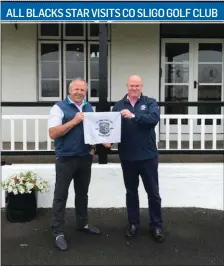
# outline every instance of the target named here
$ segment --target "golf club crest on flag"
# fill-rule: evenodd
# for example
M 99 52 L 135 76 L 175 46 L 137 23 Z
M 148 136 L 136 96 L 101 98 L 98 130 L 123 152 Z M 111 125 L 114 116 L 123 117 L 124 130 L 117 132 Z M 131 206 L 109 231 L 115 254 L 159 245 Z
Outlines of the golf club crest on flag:
M 105 120 L 107 119 L 103 120 L 99 120 L 97 123 L 100 125 L 95 129 L 98 130 L 101 135 L 99 136 L 109 136 L 112 129 L 113 129 L 112 124 L 113 126 L 113 122 L 109 120 Z

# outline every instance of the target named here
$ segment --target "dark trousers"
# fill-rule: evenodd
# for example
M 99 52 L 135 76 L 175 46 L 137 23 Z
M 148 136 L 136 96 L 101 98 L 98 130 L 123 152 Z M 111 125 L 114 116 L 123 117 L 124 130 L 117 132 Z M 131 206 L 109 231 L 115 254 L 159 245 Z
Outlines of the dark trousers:
M 91 175 L 92 155 L 83 156 L 65 157 L 56 159 L 56 179 L 53 204 L 52 225 L 53 236 L 57 236 L 59 234 L 63 234 L 64 228 L 63 229 L 65 218 L 64 220 L 66 204 L 68 196 L 68 192 L 71 181 L 73 180 L 74 184 L 75 196 L 75 202 L 76 222 L 77 228 L 80 229 L 84 227 L 88 222 L 88 192 L 90 181 Z
M 158 228 L 162 228 L 161 200 L 159 193 L 158 174 L 158 157 L 149 160 L 139 161 L 122 161 L 121 164 L 123 172 L 124 183 L 126 188 L 126 203 L 128 215 L 128 219 L 129 225 L 135 224 L 138 228 L 140 224 L 139 211 L 139 198 L 138 193 L 139 179 L 139 175 L 141 176 L 145 190 L 148 196 L 149 216 L 149 223 L 152 229 Z

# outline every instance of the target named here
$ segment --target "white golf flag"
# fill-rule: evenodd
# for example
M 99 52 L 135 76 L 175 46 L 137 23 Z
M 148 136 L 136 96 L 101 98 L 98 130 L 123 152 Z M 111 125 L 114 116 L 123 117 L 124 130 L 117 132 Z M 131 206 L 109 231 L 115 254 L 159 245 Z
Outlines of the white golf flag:
M 89 144 L 94 145 L 94 144 L 113 143 L 119 143 L 121 140 L 121 116 L 119 112 L 87 112 L 85 113 L 84 114 L 84 123 L 83 121 L 84 129 L 84 138 L 85 144 Z

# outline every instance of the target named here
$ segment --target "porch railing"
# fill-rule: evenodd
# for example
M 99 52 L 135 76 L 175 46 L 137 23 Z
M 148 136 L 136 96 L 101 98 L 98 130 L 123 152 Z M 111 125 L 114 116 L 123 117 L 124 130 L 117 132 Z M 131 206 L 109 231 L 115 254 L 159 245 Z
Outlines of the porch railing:
M 220 125 L 216 122 L 221 120 L 221 125 L 223 125 L 223 115 L 169 115 L 161 114 L 161 119 L 159 124 L 156 128 L 157 134 L 158 149 L 160 153 L 173 153 L 171 154 L 180 153 L 223 153 L 223 137 L 224 131 L 220 132 Z M 4 122 L 9 121 L 9 129 L 6 131 L 9 132 L 8 141 L 2 139 L 2 155 L 31 154 L 53 154 L 54 152 L 53 142 L 48 135 L 47 123 L 48 115 L 2 115 L 2 126 L 5 127 Z M 209 134 L 211 138 L 209 147 L 206 147 L 207 140 L 206 139 L 206 119 L 212 120 L 212 125 L 208 126 L 212 129 Z M 199 118 L 201 121 L 200 125 L 196 126 L 200 128 L 200 132 L 197 134 L 194 133 L 194 122 L 198 120 Z M 162 122 L 164 126 L 164 140 L 160 140 L 161 128 Z M 171 145 L 173 141 L 172 136 L 176 136 L 176 148 Z M 170 120 L 174 119 L 178 120 L 176 125 L 171 125 Z M 113 148 L 109 153 L 117 153 L 117 149 Z M 187 125 L 182 125 L 182 120 L 188 120 Z M 188 128 L 183 133 L 183 126 Z M 195 149 L 194 145 L 195 142 L 199 143 Z M 28 141 L 28 132 L 31 133 Z M 171 127 L 176 131 L 171 132 Z M 221 146 L 216 144 L 221 141 Z M 18 138 L 18 133 L 22 137 Z M 18 121 L 21 126 L 18 127 Z M 163 142 L 163 146 L 159 145 Z M 42 124 L 44 120 L 45 125 Z M 29 129 L 27 125 L 29 122 Z M 17 126 L 14 126 L 16 122 Z M 45 144 L 43 148 L 43 143 Z

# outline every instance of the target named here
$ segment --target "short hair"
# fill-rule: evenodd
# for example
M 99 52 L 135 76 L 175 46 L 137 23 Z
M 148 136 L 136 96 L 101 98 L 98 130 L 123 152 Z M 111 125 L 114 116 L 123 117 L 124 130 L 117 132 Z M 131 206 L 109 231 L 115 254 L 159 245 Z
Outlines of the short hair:
M 86 80 L 80 77 L 76 77 L 78 78 L 74 78 L 69 84 L 68 89 L 69 89 L 74 85 L 72 84 L 76 81 L 81 81 L 85 83 L 86 84 L 86 88 L 88 84 L 87 84 Z

